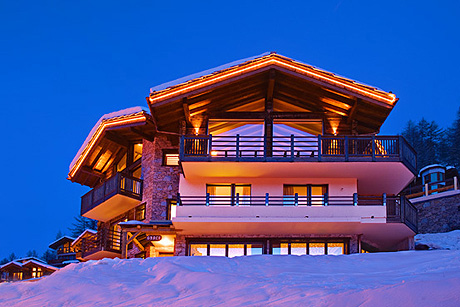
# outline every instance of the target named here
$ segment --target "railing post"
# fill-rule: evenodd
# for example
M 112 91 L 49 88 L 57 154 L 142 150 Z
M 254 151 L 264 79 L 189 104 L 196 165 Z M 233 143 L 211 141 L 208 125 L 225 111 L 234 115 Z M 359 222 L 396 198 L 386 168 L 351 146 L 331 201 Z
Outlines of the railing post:
M 428 196 L 429 194 L 429 187 L 428 183 L 425 183 L 425 196 Z
M 290 139 L 291 145 L 291 149 L 290 147 L 291 155 L 291 159 L 293 162 L 294 158 L 294 136 L 292 133 Z
M 269 193 L 266 193 L 265 198 L 265 206 L 269 206 Z
M 386 206 L 387 199 L 387 195 L 388 194 L 384 193 L 383 192 L 382 199 L 383 206 Z
M 267 157 L 267 136 L 264 136 L 263 140 L 264 148 L 264 161 Z
M 456 175 L 455 177 L 453 177 L 454 190 L 457 190 L 458 188 L 458 179 Z
M 321 156 L 322 148 L 322 144 L 321 135 L 318 135 L 318 161 L 321 162 Z
M 325 193 L 324 196 L 324 206 L 328 206 L 328 193 Z
M 206 206 L 209 206 L 210 202 L 210 194 L 208 193 L 206 193 Z
M 294 205 L 297 206 L 298 206 L 298 193 L 295 193 L 294 198 Z
M 402 195 L 400 197 L 400 214 L 401 222 L 405 223 L 405 197 L 406 196 Z
M 353 205 L 356 206 L 358 205 L 358 195 L 357 193 L 353 193 Z
M 349 147 L 348 142 L 349 144 L 348 136 L 345 136 L 344 141 L 344 145 L 345 161 L 348 162 L 349 160 Z
M 375 135 L 372 135 L 372 161 L 375 161 L 376 160 L 375 155 L 376 148 L 375 139 Z
M 181 200 L 180 193 L 177 193 L 177 197 L 176 202 L 177 206 L 181 206 L 182 204 L 181 205 Z
M 208 158 L 212 158 L 212 134 L 210 134 L 209 137 L 208 143 L 209 147 Z
M 238 206 L 239 206 L 239 193 L 236 193 L 236 201 L 235 205 Z
M 239 158 L 239 144 L 240 146 L 239 142 L 240 136 L 238 133 L 236 136 L 236 159 L 238 162 Z
M 181 161 L 182 160 L 184 156 L 185 150 L 185 136 L 183 135 L 181 135 L 180 140 L 180 151 L 179 156 Z

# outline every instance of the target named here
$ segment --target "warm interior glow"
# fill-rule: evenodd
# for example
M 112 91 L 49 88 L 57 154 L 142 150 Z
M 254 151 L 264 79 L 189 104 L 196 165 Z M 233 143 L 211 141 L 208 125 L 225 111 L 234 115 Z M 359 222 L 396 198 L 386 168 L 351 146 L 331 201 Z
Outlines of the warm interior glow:
M 218 152 L 216 151 L 211 151 L 211 156 L 217 156 L 218 154 Z
M 156 97 L 149 96 L 149 99 L 152 104 L 157 101 L 171 97 L 201 87 L 212 84 L 231 77 L 253 70 L 274 64 L 288 68 L 291 70 L 305 74 L 311 77 L 325 81 L 346 89 L 357 92 L 392 105 L 396 102 L 396 96 L 391 93 L 377 93 L 372 90 L 367 90 L 343 81 L 339 79 L 325 75 L 325 72 L 320 71 L 316 72 L 311 68 L 305 68 L 305 65 L 291 61 L 288 62 L 275 54 L 271 54 L 254 61 L 243 68 L 238 66 L 231 69 L 226 73 L 222 73 L 219 75 L 209 77 L 205 80 L 186 86 L 178 86 L 178 89 L 171 91 L 167 89 L 159 92 Z M 164 95 L 160 93 L 164 91 Z M 354 82 L 351 79 L 350 82 Z

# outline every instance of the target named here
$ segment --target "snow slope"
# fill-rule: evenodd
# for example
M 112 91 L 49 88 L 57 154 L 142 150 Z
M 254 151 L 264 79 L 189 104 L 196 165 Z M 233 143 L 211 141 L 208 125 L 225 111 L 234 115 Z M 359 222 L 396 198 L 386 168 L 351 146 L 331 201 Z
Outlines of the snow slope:
M 0 306 L 189 306 L 301 306 L 460 306 L 460 251 L 437 250 L 433 251 L 414 251 L 391 253 L 359 254 L 336 256 L 256 256 L 229 258 L 213 257 L 179 257 L 120 260 L 110 259 L 70 265 L 48 277 L 36 282 L 0 283 Z
M 415 236 L 415 240 L 416 244 L 424 244 L 428 246 L 432 249 L 460 250 L 460 230 L 455 230 L 450 232 L 444 233 L 435 233 L 419 234 Z

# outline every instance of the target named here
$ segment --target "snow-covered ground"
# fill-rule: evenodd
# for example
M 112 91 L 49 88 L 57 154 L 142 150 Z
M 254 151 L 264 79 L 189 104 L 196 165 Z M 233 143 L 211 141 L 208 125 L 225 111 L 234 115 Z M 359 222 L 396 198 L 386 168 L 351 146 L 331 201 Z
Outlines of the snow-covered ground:
M 334 256 L 255 256 L 230 258 L 212 257 L 180 257 L 121 260 L 110 259 L 70 265 L 48 277 L 36 282 L 0 283 L 0 306 L 217 306 L 290 306 L 440 306 L 460 306 L 460 250 L 432 250 L 389 253 L 361 254 Z

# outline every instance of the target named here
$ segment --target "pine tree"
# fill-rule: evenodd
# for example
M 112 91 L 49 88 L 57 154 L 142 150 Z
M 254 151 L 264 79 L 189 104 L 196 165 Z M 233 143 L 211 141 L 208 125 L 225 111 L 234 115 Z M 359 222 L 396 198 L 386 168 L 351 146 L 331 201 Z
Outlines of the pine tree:
M 8 258 L 2 258 L 4 259 L 0 260 L 0 266 L 9 262 Z
M 18 258 L 14 253 L 13 251 L 8 257 L 8 261 L 12 261 Z
M 56 251 L 49 249 L 44 252 L 45 253 L 41 256 L 41 260 L 42 259 L 48 263 L 52 260 L 57 259 L 57 255 Z
M 75 222 L 71 225 L 73 226 L 68 228 L 71 233 L 72 237 L 77 237 L 87 229 L 97 230 L 97 221 L 84 217 L 80 216 L 76 216 L 78 217 L 75 217 Z
M 457 112 L 457 116 L 452 125 L 452 126 L 447 129 L 444 135 L 443 144 L 445 149 L 442 153 L 444 163 L 448 165 L 454 166 L 458 169 L 460 166 L 460 107 Z
M 55 239 L 57 240 L 64 236 L 64 235 L 61 230 L 59 230 L 56 235 L 56 238 Z
M 36 250 L 30 250 L 26 253 L 26 257 L 34 257 L 38 258 L 38 255 Z
M 443 162 L 442 155 L 443 131 L 436 122 L 432 121 L 431 123 L 423 118 L 416 124 L 410 120 L 407 124 L 402 133 L 405 138 L 417 152 L 417 166 L 418 170 L 428 165 Z

